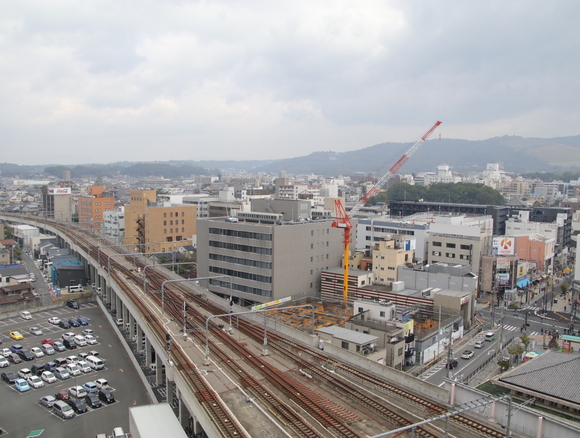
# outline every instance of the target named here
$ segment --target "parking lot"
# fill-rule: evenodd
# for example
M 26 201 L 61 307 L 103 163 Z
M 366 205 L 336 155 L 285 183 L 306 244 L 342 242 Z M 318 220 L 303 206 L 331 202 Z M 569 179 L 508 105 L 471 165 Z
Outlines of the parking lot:
M 121 426 L 128 431 L 128 407 L 138 405 L 149 404 L 150 402 L 143 384 L 107 318 L 96 303 L 82 304 L 78 310 L 62 307 L 37 313 L 31 312 L 31 319 L 26 320 L 20 317 L 16 317 L 0 320 L 0 348 L 9 348 L 16 344 L 22 345 L 24 349 L 41 346 L 41 340 L 49 338 L 62 341 L 62 334 L 68 332 L 81 333 L 83 329 L 92 329 L 97 340 L 96 344 L 83 346 L 27 361 L 0 368 L 0 372 L 12 372 L 16 374 L 23 368 L 31 369 L 34 364 L 41 364 L 85 352 L 96 351 L 99 358 L 105 362 L 105 368 L 101 370 L 91 370 L 64 380 L 57 379 L 55 383 L 46 383 L 42 388 L 32 388 L 25 392 L 19 392 L 14 385 L 0 380 L 0 396 L 3 402 L 0 414 L 0 427 L 7 432 L 8 436 L 25 437 L 35 430 L 44 430 L 40 438 L 55 437 L 91 437 L 99 433 L 110 433 L 114 427 Z M 101 407 L 95 408 L 88 407 L 87 412 L 76 414 L 74 418 L 65 420 L 55 414 L 52 409 L 42 405 L 39 401 L 43 396 L 54 395 L 73 386 L 81 386 L 88 382 L 92 382 L 102 377 L 109 382 L 115 402 L 110 404 L 104 403 Z M 85 317 L 90 325 L 64 329 L 47 321 L 51 316 L 66 320 L 81 317 Z M 17 331 L 23 335 L 23 339 L 17 340 L 10 338 L 9 333 Z M 30 331 L 30 327 L 38 327 L 43 333 L 34 335 Z

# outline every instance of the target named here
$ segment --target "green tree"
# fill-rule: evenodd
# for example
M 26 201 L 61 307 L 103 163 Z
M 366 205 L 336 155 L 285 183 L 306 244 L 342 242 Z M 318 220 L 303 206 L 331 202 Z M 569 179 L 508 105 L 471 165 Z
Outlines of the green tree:
M 567 285 L 563 284 L 560 287 L 561 291 L 563 295 L 567 295 L 569 289 Z
M 520 336 L 520 340 L 524 347 L 524 351 L 527 352 L 530 344 L 532 342 L 530 338 L 527 334 L 522 334 L 524 335 Z
M 514 359 L 515 363 L 519 363 L 522 354 L 524 353 L 525 349 L 523 343 L 519 342 L 514 342 L 509 345 L 507 349 L 510 354 L 514 356 Z
M 496 363 L 501 367 L 502 371 L 508 370 L 511 365 L 510 361 L 508 360 L 501 359 Z

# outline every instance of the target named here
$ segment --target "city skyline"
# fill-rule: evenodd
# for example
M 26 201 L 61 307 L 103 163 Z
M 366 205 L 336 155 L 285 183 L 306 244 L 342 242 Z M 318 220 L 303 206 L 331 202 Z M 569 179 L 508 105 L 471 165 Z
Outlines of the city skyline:
M 0 18 L 0 55 L 3 60 L 0 76 L 0 140 L 4 161 L 19 164 L 70 164 L 127 161 L 280 159 L 301 156 L 317 151 L 351 151 L 386 142 L 414 142 L 437 120 L 445 121 L 437 134 L 447 138 L 478 140 L 506 135 L 546 138 L 577 135 L 579 89 L 574 85 L 580 69 L 574 56 L 580 40 L 576 23 L 580 5 L 568 0 L 549 2 L 488 2 L 481 4 L 382 2 L 264 3 L 252 1 L 237 5 L 220 1 L 205 3 L 144 1 L 137 6 L 108 1 L 95 4 L 64 1 L 53 3 L 34 1 L 9 5 Z

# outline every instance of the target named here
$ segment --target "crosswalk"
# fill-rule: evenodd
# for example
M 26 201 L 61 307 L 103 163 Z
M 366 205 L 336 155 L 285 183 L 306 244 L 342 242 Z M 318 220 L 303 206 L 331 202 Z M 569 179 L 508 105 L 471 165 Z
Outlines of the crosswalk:
M 503 325 L 503 330 L 506 331 L 512 332 L 521 330 L 521 326 Z M 535 336 L 540 335 L 540 332 L 532 331 L 534 332 L 526 332 L 528 331 L 524 332 L 529 336 Z

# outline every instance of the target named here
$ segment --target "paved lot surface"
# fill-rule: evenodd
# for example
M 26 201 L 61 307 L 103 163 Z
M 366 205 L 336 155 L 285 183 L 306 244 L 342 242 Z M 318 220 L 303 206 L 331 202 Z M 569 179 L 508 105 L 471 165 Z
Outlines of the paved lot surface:
M 47 322 L 48 318 L 54 316 L 64 319 L 81 316 L 86 317 L 90 324 L 87 328 L 93 329 L 98 339 L 98 344 L 79 348 L 36 359 L 38 363 L 44 363 L 55 358 L 96 350 L 101 358 L 105 360 L 105 369 L 84 374 L 76 378 L 76 384 L 80 385 L 99 378 L 106 378 L 114 389 L 113 394 L 118 401 L 113 404 L 89 411 L 69 420 L 63 420 L 53 414 L 51 410 L 40 405 L 38 401 L 42 396 L 55 394 L 59 391 L 75 385 L 75 378 L 53 383 L 41 388 L 22 393 L 17 392 L 13 387 L 0 380 L 0 397 L 2 404 L 0 411 L 0 425 L 7 433 L 7 437 L 25 437 L 33 430 L 44 430 L 40 438 L 83 437 L 92 437 L 99 433 L 110 433 L 114 427 L 121 426 L 128 432 L 128 407 L 136 405 L 150 404 L 146 391 L 131 362 L 109 322 L 96 303 L 89 303 L 76 310 L 63 307 L 32 314 L 32 320 L 24 320 L 18 317 L 0 320 L 0 337 L 3 348 L 19 343 L 28 348 L 40 345 L 41 340 L 45 338 L 59 339 L 64 332 L 69 331 L 80 333 L 83 327 L 64 330 Z M 29 361 L 0 369 L 1 372 L 10 371 L 17 373 L 22 368 L 31 368 L 35 361 Z M 23 340 L 17 341 L 10 339 L 9 332 L 19 330 L 24 336 Z M 42 336 L 33 336 L 28 330 L 33 326 L 40 327 L 43 331 Z

